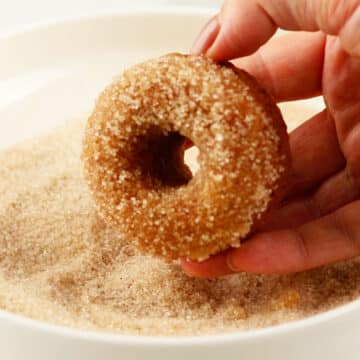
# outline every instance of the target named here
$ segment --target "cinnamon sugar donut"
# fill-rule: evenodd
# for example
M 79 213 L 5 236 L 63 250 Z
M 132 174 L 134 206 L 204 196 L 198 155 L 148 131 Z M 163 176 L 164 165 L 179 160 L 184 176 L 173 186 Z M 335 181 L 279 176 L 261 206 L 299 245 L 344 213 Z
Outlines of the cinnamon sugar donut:
M 246 72 L 236 69 L 230 64 L 222 65 L 202 56 L 171 54 L 131 67 L 106 88 L 99 98 L 87 124 L 83 146 L 83 156 L 86 179 L 100 212 L 107 222 L 115 226 L 133 243 L 145 252 L 171 259 L 182 257 L 200 260 L 229 247 L 238 247 L 241 240 L 251 232 L 278 198 L 283 183 L 287 178 L 289 163 L 289 149 L 286 128 L 279 110 L 272 100 Z M 199 171 L 193 176 L 184 162 L 184 141 L 189 138 L 199 149 Z

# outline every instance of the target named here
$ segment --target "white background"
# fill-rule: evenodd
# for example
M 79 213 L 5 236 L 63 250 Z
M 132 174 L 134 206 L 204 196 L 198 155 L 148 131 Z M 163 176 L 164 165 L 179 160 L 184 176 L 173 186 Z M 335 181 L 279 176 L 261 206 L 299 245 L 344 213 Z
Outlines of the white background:
M 0 33 L 5 32 L 12 31 L 29 24 L 41 22 L 63 17 L 95 13 L 99 11 L 115 11 L 122 8 L 151 7 L 178 6 L 205 7 L 216 8 L 220 6 L 222 0 L 0 0 Z

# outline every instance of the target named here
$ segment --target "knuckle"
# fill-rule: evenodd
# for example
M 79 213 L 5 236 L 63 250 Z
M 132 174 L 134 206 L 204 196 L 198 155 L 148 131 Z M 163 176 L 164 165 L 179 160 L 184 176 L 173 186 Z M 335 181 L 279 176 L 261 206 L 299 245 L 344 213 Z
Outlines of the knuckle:
M 306 1 L 297 1 L 293 2 L 295 6 L 295 13 L 297 18 L 304 19 L 303 21 L 305 22 L 306 27 L 311 27 L 312 29 L 315 25 L 311 23 L 314 21 L 310 20 L 313 18 L 314 10 L 314 1 L 304 0 Z
M 349 163 L 345 169 L 345 179 L 349 186 L 350 192 L 354 194 L 354 198 L 356 199 L 360 197 L 360 172 L 359 163 L 357 163 L 353 166 L 352 167 Z
M 360 198 L 360 166 L 359 168 L 360 163 L 357 163 L 357 165 L 351 166 L 351 164 L 348 164 L 345 169 L 345 178 L 348 185 L 348 192 L 350 201 L 354 201 Z
M 337 211 L 332 214 L 330 221 L 331 220 L 335 228 L 350 247 L 354 253 L 359 254 L 360 254 L 360 237 L 355 234 L 357 233 L 355 233 L 350 225 L 347 220 L 347 215 L 346 211 Z
M 321 0 L 317 0 L 318 8 L 318 20 L 320 27 L 329 32 L 335 34 L 339 34 L 346 25 L 360 4 L 360 0 L 331 0 L 325 1 Z
M 292 230 L 291 230 L 294 240 L 295 238 L 296 245 L 298 249 L 298 253 L 301 259 L 301 263 L 307 264 L 309 257 L 310 259 L 310 253 L 306 238 L 301 229 L 294 229 Z
M 354 124 L 349 129 L 347 133 L 343 142 L 344 151 L 348 161 L 349 168 L 351 173 L 359 177 L 360 175 L 360 115 L 358 119 L 355 118 Z M 359 107 L 359 113 L 360 111 L 360 105 Z

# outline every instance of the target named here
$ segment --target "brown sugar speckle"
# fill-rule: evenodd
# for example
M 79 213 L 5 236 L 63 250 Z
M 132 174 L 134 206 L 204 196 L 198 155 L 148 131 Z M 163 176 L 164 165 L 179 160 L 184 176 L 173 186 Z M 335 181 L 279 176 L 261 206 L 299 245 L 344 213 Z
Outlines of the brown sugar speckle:
M 274 310 L 285 309 L 296 309 L 299 305 L 300 299 L 300 295 L 298 291 L 294 290 L 287 290 L 280 294 L 279 298 L 274 300 L 272 306 Z

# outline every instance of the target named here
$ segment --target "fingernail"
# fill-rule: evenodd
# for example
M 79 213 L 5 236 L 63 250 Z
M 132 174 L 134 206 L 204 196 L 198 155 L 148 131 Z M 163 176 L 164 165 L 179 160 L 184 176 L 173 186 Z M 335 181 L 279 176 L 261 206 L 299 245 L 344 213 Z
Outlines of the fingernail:
M 232 254 L 234 253 L 231 251 L 229 251 L 226 257 L 226 264 L 229 270 L 234 273 L 240 272 L 241 270 L 237 268 L 237 267 L 234 263 Z
M 218 16 L 216 15 L 208 21 L 208 22 L 204 27 L 198 36 L 193 45 L 191 49 L 191 53 L 198 55 L 206 53 L 206 52 L 211 46 L 214 42 L 220 30 L 220 24 L 218 18 Z
M 188 259 L 182 259 L 180 264 L 182 269 L 187 276 L 194 278 L 194 277 L 196 278 L 198 277 L 198 273 L 195 271 L 194 270 L 194 265 L 193 267 L 194 262 Z

